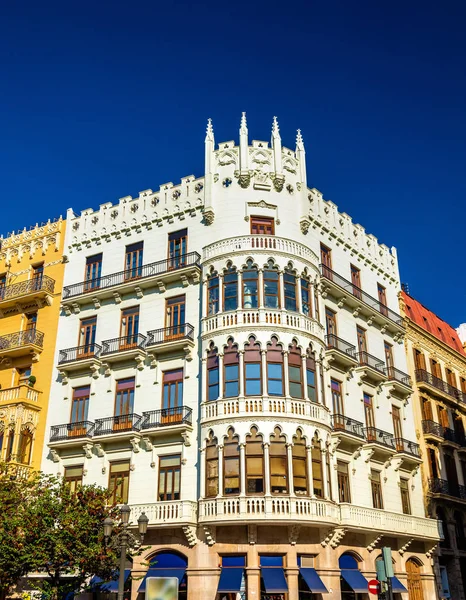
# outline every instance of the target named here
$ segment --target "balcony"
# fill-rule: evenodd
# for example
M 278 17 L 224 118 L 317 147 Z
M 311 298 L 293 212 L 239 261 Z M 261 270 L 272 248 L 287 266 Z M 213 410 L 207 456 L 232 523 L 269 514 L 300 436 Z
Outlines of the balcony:
M 244 419 L 248 421 L 255 418 L 270 417 L 276 417 L 296 419 L 305 419 L 329 427 L 330 421 L 328 409 L 323 405 L 299 399 L 285 398 L 277 398 L 265 396 L 257 397 L 227 398 L 206 402 L 201 405 L 201 421 L 204 423 L 218 420 L 231 419 L 237 420 Z
M 60 371 L 68 373 L 74 371 L 87 370 L 96 371 L 101 364 L 100 359 L 102 348 L 99 344 L 93 343 L 87 345 L 70 348 L 59 351 L 58 367 Z
M 101 359 L 107 363 L 111 363 L 129 360 L 135 360 L 139 365 L 143 365 L 146 355 L 145 349 L 147 338 L 141 334 L 132 334 L 112 339 L 103 341 L 102 342 L 102 346 Z
M 379 458 L 385 458 L 389 455 L 392 455 L 396 453 L 395 439 L 393 434 L 373 427 L 365 427 L 364 429 L 366 440 L 366 446 L 371 448 L 374 452 L 375 459 Z
M 64 287 L 62 300 L 64 307 L 69 300 L 77 304 L 99 300 L 110 298 L 118 298 L 121 294 L 134 292 L 142 295 L 142 290 L 156 286 L 164 292 L 166 285 L 173 282 L 180 281 L 187 285 L 190 276 L 195 284 L 200 282 L 200 256 L 196 251 L 181 256 L 156 262 L 132 269 L 118 272 Z
M 290 524 L 294 523 L 302 525 L 330 526 L 339 522 L 339 508 L 334 502 L 312 498 L 302 498 L 285 495 L 278 496 L 242 497 L 203 499 L 199 500 L 199 523 L 210 523 L 220 525 L 248 523 L 285 524 Z
M 335 335 L 331 334 L 325 336 L 326 348 L 327 348 L 325 354 L 332 367 L 338 368 L 344 371 L 348 370 L 349 368 L 357 366 L 358 360 L 356 353 L 356 347 Z
M 403 463 L 407 467 L 422 463 L 422 459 L 420 453 L 420 447 L 417 443 L 407 440 L 403 438 L 395 438 L 395 443 L 397 456 L 402 457 Z
M 304 261 L 313 266 L 318 263 L 318 257 L 309 247 L 296 241 L 275 236 L 259 235 L 248 235 L 232 237 L 219 241 L 215 242 L 205 247 L 203 251 L 203 261 L 218 259 L 224 256 L 235 254 L 242 252 L 249 253 L 247 252 L 270 254 L 271 251 L 284 253 L 290 256 L 290 258 Z
M 25 383 L 23 383 L 17 386 L 9 388 L 0 389 L 0 408 L 13 405 L 22 404 L 29 408 L 37 411 L 40 410 L 39 399 L 42 392 Z
M 93 432 L 93 437 L 106 438 L 124 438 L 131 437 L 136 433 L 140 433 L 142 417 L 134 413 L 124 415 L 108 417 L 95 420 L 95 424 Z
M 17 454 L 12 454 L 7 456 L 5 460 L 4 470 L 3 473 L 7 474 L 11 480 L 27 480 L 32 472 L 32 466 L 25 463 L 24 459 L 21 455 Z
M 177 500 L 175 501 L 164 501 L 142 504 L 131 504 L 130 522 L 135 526 L 137 523 L 137 519 L 143 511 L 149 519 L 149 528 L 154 527 L 170 527 L 176 525 L 195 525 L 197 522 L 197 502 L 185 500 Z
M 429 488 L 429 492 L 433 494 L 439 494 L 444 495 L 464 501 L 466 501 L 466 487 L 443 479 L 437 478 L 433 478 L 428 480 Z
M 390 386 L 392 392 L 404 398 L 412 394 L 412 386 L 411 379 L 409 375 L 392 366 L 384 368 L 384 370 L 387 376 L 388 380 L 387 384 Z
M 51 447 L 59 445 L 62 446 L 67 446 L 78 445 L 87 439 L 92 438 L 95 426 L 93 422 L 87 421 L 82 421 L 80 422 L 76 422 L 51 426 L 50 432 L 49 445 Z
M 424 370 L 418 369 L 415 373 L 416 380 L 419 388 L 425 389 L 435 395 L 443 399 L 451 400 L 453 399 L 459 402 L 466 403 L 466 393 L 465 393 L 439 378 Z
M 22 304 L 35 302 L 40 309 L 44 303 L 51 305 L 53 298 L 55 283 L 53 279 L 45 275 L 5 286 L 0 286 L 0 312 Z
M 36 329 L 31 329 L 9 334 L 0 335 L 0 359 L 5 358 L 15 358 L 33 355 L 32 361 L 37 361 L 39 356 L 43 349 L 44 334 Z
M 202 330 L 204 336 L 216 331 L 225 331 L 229 329 L 235 329 L 239 326 L 272 327 L 280 327 L 293 329 L 301 333 L 314 335 L 323 341 L 324 337 L 324 327 L 317 321 L 303 314 L 289 311 L 284 309 L 263 308 L 243 308 L 228 312 L 218 314 L 203 318 L 202 323 Z
M 351 282 L 345 279 L 325 265 L 320 265 L 324 285 L 327 292 L 331 294 L 334 298 L 343 303 L 355 313 L 365 316 L 369 321 L 377 323 L 382 329 L 389 331 L 393 334 L 398 335 L 403 334 L 405 330 L 402 317 L 382 303 L 365 292 Z
M 355 372 L 359 373 L 361 378 L 374 385 L 376 385 L 387 380 L 387 376 L 385 372 L 385 363 L 378 358 L 364 351 L 362 351 L 356 354 L 359 365 L 355 370 Z
M 340 504 L 341 526 L 346 528 L 353 529 L 357 531 L 380 532 L 386 535 L 404 536 L 422 540 L 429 539 L 434 541 L 439 540 L 442 535 L 441 523 L 437 520 L 428 518 L 388 511 L 367 507 L 362 507 L 350 504 Z
M 362 445 L 365 441 L 364 427 L 363 423 L 350 418 L 342 414 L 333 414 L 331 418 L 332 424 L 332 437 L 338 438 L 340 440 L 339 447 L 342 449 L 347 449 L 351 450 Z
M 186 406 L 181 406 L 177 407 L 167 408 L 144 412 L 142 414 L 141 430 L 145 433 L 155 429 L 154 433 L 160 430 L 186 430 L 187 427 L 191 428 L 192 422 L 192 409 Z
M 424 435 L 426 441 L 430 441 L 439 443 L 443 441 L 444 437 L 444 427 L 438 423 L 431 420 L 422 420 L 422 427 Z
M 159 355 L 163 353 L 168 353 L 180 351 L 184 351 L 188 356 L 194 345 L 194 327 L 188 323 L 184 323 L 176 326 L 169 327 L 153 330 L 147 332 L 147 341 L 145 346 L 151 354 Z

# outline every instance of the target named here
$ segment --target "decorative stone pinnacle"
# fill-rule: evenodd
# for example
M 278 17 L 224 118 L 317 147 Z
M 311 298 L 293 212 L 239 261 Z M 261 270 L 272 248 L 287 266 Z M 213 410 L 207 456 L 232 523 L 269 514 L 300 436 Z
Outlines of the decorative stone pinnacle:
M 274 115 L 273 120 L 272 133 L 274 137 L 279 137 L 280 133 L 279 132 L 279 127 L 277 119 L 276 115 L 275 117 Z
M 214 135 L 212 123 L 212 119 L 210 118 L 208 118 L 207 126 L 206 131 L 206 141 L 213 141 L 214 139 Z
M 246 112 L 242 112 L 241 122 L 240 129 L 241 132 L 247 132 L 247 127 Z
M 304 150 L 304 145 L 303 140 L 300 129 L 297 130 L 296 145 L 297 149 L 302 150 Z

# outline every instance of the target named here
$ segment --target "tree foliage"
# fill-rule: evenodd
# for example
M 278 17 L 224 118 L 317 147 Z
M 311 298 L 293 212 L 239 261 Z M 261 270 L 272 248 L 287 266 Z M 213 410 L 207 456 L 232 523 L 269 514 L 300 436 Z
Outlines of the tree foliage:
M 8 592 L 21 577 L 32 571 L 44 572 L 45 578 L 40 585 L 44 598 L 58 599 L 68 592 L 82 590 L 92 576 L 96 575 L 106 581 L 113 578 L 118 567 L 118 554 L 116 550 L 106 545 L 103 534 L 103 520 L 108 517 L 118 522 L 118 508 L 109 506 L 109 491 L 97 486 L 81 486 L 74 494 L 68 484 L 60 478 L 39 474 L 27 481 L 16 481 L 2 475 L 0 464 L 0 594 Z

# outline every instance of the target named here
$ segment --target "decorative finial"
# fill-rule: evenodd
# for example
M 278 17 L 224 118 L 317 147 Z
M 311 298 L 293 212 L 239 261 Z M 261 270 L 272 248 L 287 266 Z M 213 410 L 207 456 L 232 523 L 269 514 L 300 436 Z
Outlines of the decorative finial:
M 247 127 L 246 112 L 242 112 L 241 122 L 240 129 L 243 132 L 247 131 Z
M 296 144 L 296 148 L 299 150 L 305 151 L 304 150 L 304 145 L 303 140 L 300 129 L 297 130 Z
M 210 118 L 208 118 L 207 126 L 206 131 L 206 136 L 205 140 L 208 141 L 214 141 L 214 135 L 212 123 L 212 119 Z
M 272 134 L 274 137 L 278 137 L 280 135 L 279 132 L 279 127 L 278 123 L 277 118 L 275 115 L 273 118 Z

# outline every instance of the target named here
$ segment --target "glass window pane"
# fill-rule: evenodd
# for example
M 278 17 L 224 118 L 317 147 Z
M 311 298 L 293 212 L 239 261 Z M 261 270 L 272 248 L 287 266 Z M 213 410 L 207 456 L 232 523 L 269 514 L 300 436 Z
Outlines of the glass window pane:
M 261 391 L 261 386 L 260 381 L 256 380 L 252 380 L 254 381 L 247 381 L 246 384 L 246 395 L 260 395 Z
M 217 477 L 218 475 L 218 461 L 214 460 L 212 460 L 207 462 L 207 477 L 210 478 Z
M 261 457 L 248 457 L 246 462 L 246 466 L 248 475 L 262 475 L 263 463 L 263 461 Z
M 260 377 L 260 364 L 258 363 L 246 363 L 245 367 L 246 371 L 246 378 L 251 379 L 259 379 Z
M 225 467 L 225 476 L 230 476 L 228 477 L 239 475 L 239 458 L 228 458 L 225 462 L 224 469 Z
M 274 379 L 281 379 L 282 377 L 282 366 L 283 365 L 279 364 L 268 363 L 267 367 L 268 369 L 268 377 Z
M 239 366 L 237 365 L 227 365 L 225 368 L 225 378 L 227 381 L 238 380 Z
M 208 371 L 209 375 L 209 385 L 219 383 L 219 370 L 217 369 L 211 369 Z
M 306 461 L 304 460 L 295 460 L 297 459 L 293 460 L 293 474 L 296 476 L 301 477 L 305 477 L 306 475 Z
M 281 381 L 272 380 L 268 380 L 268 391 L 269 395 L 283 396 L 283 385 Z
M 236 397 L 239 393 L 238 383 L 236 382 L 226 382 L 225 387 L 225 396 L 228 397 Z
M 286 475 L 287 467 L 287 462 L 286 457 L 271 457 L 270 461 L 270 465 L 271 473 L 275 475 Z
M 300 384 L 296 383 L 290 382 L 289 386 L 290 388 L 290 393 L 291 397 L 296 398 L 300 398 L 302 394 L 302 388 Z
M 179 493 L 180 491 L 180 470 L 176 470 L 174 474 L 174 491 L 175 493 Z
M 214 385 L 209 387 L 209 401 L 213 401 L 218 399 L 219 393 L 219 387 L 218 385 Z
M 181 460 L 180 456 L 168 456 L 166 457 L 161 457 L 160 460 L 160 466 L 161 468 L 165 467 L 174 466 L 180 466 L 180 462 Z

